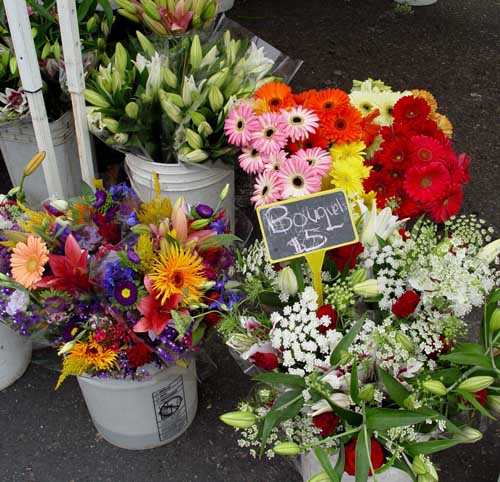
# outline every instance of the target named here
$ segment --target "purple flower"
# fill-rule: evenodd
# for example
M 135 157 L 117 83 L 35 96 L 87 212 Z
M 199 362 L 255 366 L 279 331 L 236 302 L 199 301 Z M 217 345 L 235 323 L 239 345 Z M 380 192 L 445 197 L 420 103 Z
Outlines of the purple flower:
M 137 301 L 138 289 L 136 285 L 133 282 L 124 280 L 117 283 L 115 289 L 115 297 L 119 304 L 124 306 L 128 306 L 132 305 Z
M 213 222 L 210 225 L 211 228 L 216 231 L 217 234 L 223 234 L 225 233 L 227 228 L 227 224 L 225 220 L 221 219 L 218 220 Z
M 131 227 L 136 225 L 140 223 L 137 217 L 137 215 L 135 211 L 131 212 L 127 219 L 127 225 Z
M 213 216 L 213 209 L 209 206 L 203 204 L 199 204 L 196 208 L 196 213 L 202 218 L 209 218 Z
M 44 309 L 49 315 L 53 315 L 59 313 L 64 312 L 68 310 L 68 304 L 66 300 L 62 297 L 58 296 L 52 296 L 45 299 L 44 304 Z
M 127 252 L 127 256 L 128 260 L 135 264 L 139 264 L 140 262 L 140 257 L 134 250 L 130 249 Z
M 107 195 L 105 191 L 101 190 L 98 190 L 95 192 L 96 200 L 94 204 L 94 208 L 98 209 L 102 207 L 105 203 L 107 198 Z
M 79 321 L 77 321 L 73 319 L 66 325 L 62 333 L 62 338 L 64 342 L 68 342 L 73 340 L 78 334 L 81 330 L 81 328 L 78 322 Z
M 89 226 L 85 226 L 80 230 L 73 233 L 74 236 L 80 246 L 84 250 L 92 250 L 98 245 L 102 243 L 102 238 L 97 232 L 95 227 Z

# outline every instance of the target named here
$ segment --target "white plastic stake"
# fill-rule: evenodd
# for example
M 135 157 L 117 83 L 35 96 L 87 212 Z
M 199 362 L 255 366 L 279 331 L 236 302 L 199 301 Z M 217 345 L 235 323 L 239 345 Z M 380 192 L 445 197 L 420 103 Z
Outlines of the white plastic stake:
M 4 0 L 5 9 L 23 88 L 26 93 L 30 109 L 30 113 L 39 151 L 46 151 L 46 158 L 42 165 L 49 195 L 56 195 L 60 196 L 64 194 L 63 186 L 58 168 L 42 91 L 42 83 L 35 46 L 32 36 L 28 12 L 25 0 Z
M 92 185 L 92 181 L 95 177 L 94 165 L 86 114 L 85 102 L 83 94 L 85 87 L 84 73 L 76 5 L 76 0 L 57 0 L 57 5 L 61 34 L 68 89 L 71 95 L 74 119 L 82 174 L 82 178 L 87 184 Z

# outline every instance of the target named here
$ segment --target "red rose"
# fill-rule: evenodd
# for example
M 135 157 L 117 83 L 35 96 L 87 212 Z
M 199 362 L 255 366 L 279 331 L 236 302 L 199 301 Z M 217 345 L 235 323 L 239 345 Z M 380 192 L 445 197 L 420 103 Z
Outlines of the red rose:
M 335 263 L 337 268 L 339 272 L 343 272 L 347 264 L 349 269 L 353 269 L 355 267 L 358 256 L 365 250 L 363 246 L 360 242 L 345 246 L 328 251 L 328 254 L 331 260 Z
M 324 316 L 328 316 L 331 320 L 329 324 L 325 326 L 326 325 L 322 325 L 317 329 L 321 334 L 325 335 L 328 330 L 336 329 L 336 324 L 338 316 L 336 310 L 330 305 L 323 305 L 317 310 L 316 314 L 319 319 Z
M 214 327 L 218 325 L 222 317 L 219 313 L 211 312 L 213 313 L 209 313 L 204 317 L 204 321 L 210 326 Z
M 355 470 L 356 448 L 357 439 L 355 439 L 345 446 L 345 462 L 344 471 L 351 476 L 355 476 Z M 385 458 L 382 447 L 375 439 L 371 439 L 371 461 L 372 465 L 375 470 L 379 468 L 384 464 Z M 371 469 L 368 475 L 372 475 Z
M 413 291 L 406 291 L 392 306 L 391 310 L 394 315 L 399 318 L 406 318 L 410 316 L 415 310 L 417 306 L 421 299 L 419 295 Z
M 333 434 L 339 422 L 339 417 L 335 415 L 331 412 L 325 412 L 313 417 L 312 420 L 315 427 L 321 429 L 321 436 L 325 437 Z
M 279 363 L 277 356 L 273 353 L 266 353 L 258 352 L 253 355 L 253 363 L 258 367 L 268 371 L 276 369 L 278 367 Z

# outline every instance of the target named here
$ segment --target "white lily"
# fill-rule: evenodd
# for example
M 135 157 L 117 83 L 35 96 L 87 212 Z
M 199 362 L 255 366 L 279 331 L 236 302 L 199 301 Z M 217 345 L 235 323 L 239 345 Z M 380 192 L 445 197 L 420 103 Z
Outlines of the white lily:
M 500 253 L 500 238 L 491 242 L 482 248 L 478 253 L 478 257 L 484 261 L 488 264 L 491 264 Z
M 378 212 L 376 204 L 374 200 L 370 211 L 368 210 L 362 202 L 359 203 L 362 214 L 362 224 L 363 228 L 361 234 L 361 241 L 364 246 L 378 245 L 378 237 L 384 240 L 386 240 L 396 231 L 402 226 L 407 219 L 399 220 L 398 217 L 393 215 L 391 209 L 387 207 Z
M 330 400 L 333 404 L 338 406 L 344 409 L 348 409 L 351 403 L 350 397 L 348 395 L 341 393 L 335 393 L 330 396 Z M 311 416 L 313 417 L 333 410 L 327 400 L 322 399 L 311 406 Z

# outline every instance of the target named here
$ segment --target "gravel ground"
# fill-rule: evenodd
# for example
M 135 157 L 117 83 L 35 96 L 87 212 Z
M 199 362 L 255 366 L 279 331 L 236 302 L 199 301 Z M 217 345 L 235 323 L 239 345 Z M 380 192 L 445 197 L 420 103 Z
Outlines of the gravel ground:
M 415 8 L 412 15 L 397 14 L 389 0 L 308 0 L 237 0 L 230 16 L 290 56 L 306 61 L 292 83 L 296 89 L 336 87 L 350 89 L 352 79 L 379 78 L 397 89 L 420 88 L 430 90 L 438 99 L 441 111 L 449 116 L 455 127 L 455 148 L 469 152 L 472 159 L 472 181 L 466 190 L 463 212 L 478 212 L 500 230 L 500 216 L 497 189 L 499 178 L 497 159 L 500 155 L 500 138 L 497 133 L 500 110 L 497 81 L 500 77 L 500 31 L 498 27 L 500 4 L 498 0 L 440 0 L 434 6 Z M 193 424 L 182 438 L 165 447 L 143 452 L 130 452 L 113 447 L 96 434 L 75 380 L 68 380 L 58 392 L 53 391 L 57 375 L 45 362 L 32 364 L 23 378 L 0 394 L 0 482 L 138 482 L 144 480 L 186 482 L 298 482 L 299 478 L 291 464 L 282 460 L 257 463 L 237 446 L 234 431 L 219 424 L 218 415 L 234 408 L 235 402 L 248 394 L 251 385 L 221 345 L 215 342 L 209 350 L 220 370 L 205 378 L 199 387 L 200 397 L 198 414 Z M 490 425 L 482 442 L 453 449 L 433 458 L 440 467 L 440 481 L 496 482 L 500 471 L 498 425 Z M 244 194 L 238 197 L 237 205 L 248 210 L 248 197 Z M 249 180 L 242 175 L 237 184 L 248 192 Z M 7 177 L 0 174 L 0 192 L 9 187 Z M 35 357 L 43 359 L 46 355 L 42 350 Z

